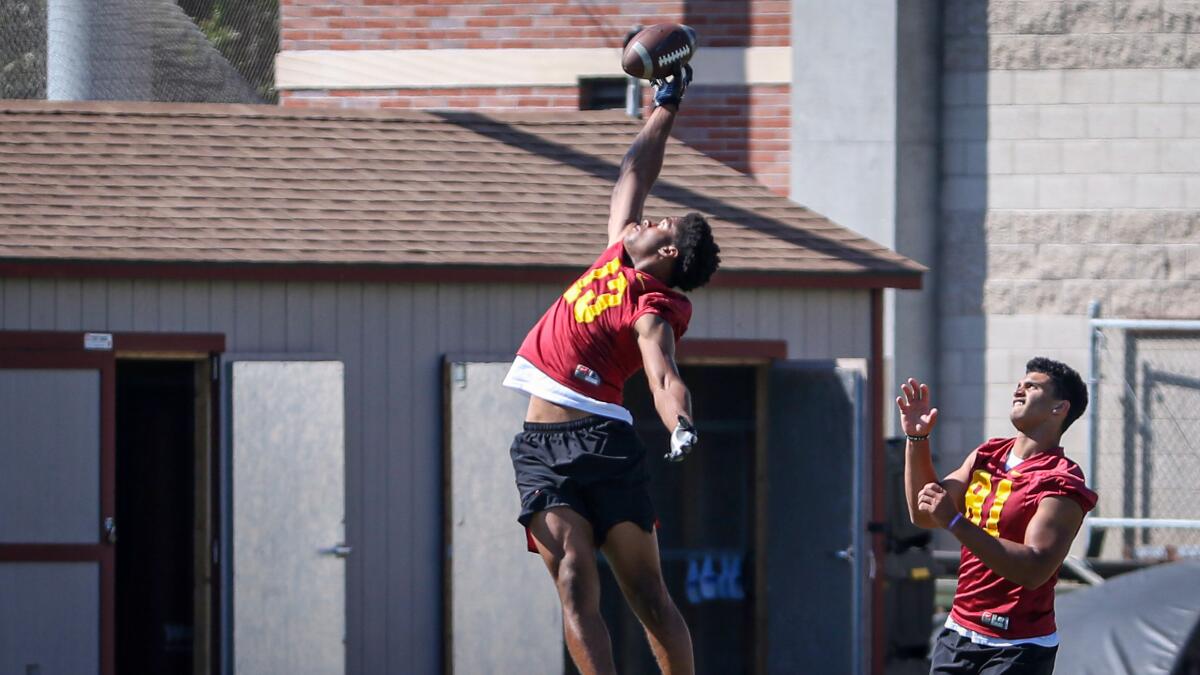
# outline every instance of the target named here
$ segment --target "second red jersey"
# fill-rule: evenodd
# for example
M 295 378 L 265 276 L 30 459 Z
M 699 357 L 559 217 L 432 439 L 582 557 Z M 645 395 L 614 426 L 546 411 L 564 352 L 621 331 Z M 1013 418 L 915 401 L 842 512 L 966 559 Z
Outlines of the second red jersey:
M 1005 469 L 1009 453 L 1015 442 L 1013 438 L 989 439 L 977 449 L 965 498 L 965 518 L 993 536 L 1019 543 L 1024 543 L 1026 529 L 1042 500 L 1050 496 L 1066 497 L 1078 503 L 1085 514 L 1096 505 L 1097 495 L 1085 485 L 1083 472 L 1077 464 L 1064 456 L 1061 448 L 1037 454 L 1025 460 L 1010 470 Z M 996 574 L 966 547 L 962 547 L 958 584 L 951 613 L 953 620 L 962 626 L 986 635 L 1003 639 L 1017 639 L 1043 636 L 1056 632 L 1054 616 L 1054 590 L 1058 572 L 1036 589 L 1027 589 Z
M 624 382 L 643 366 L 633 327 L 638 318 L 647 313 L 658 314 L 671 325 L 676 341 L 685 333 L 691 316 L 691 303 L 686 297 L 651 276 L 633 268 L 624 250 L 623 243 L 618 241 L 607 248 L 590 268 L 560 295 L 529 333 L 517 353 L 552 379 L 581 394 L 608 403 L 621 404 Z

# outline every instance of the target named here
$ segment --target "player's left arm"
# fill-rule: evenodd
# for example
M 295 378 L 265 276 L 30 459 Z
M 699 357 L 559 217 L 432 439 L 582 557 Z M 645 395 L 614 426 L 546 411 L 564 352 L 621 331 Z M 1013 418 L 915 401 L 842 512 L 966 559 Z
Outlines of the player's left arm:
M 677 111 L 677 105 L 665 105 L 655 108 L 631 145 L 623 159 L 610 202 L 610 216 L 608 224 L 609 246 L 623 238 L 629 229 L 641 219 L 645 201 L 662 168 L 667 143 Z
M 1024 541 L 1019 543 L 992 536 L 983 529 L 964 518 L 959 518 L 950 531 L 962 544 L 976 555 L 988 568 L 1008 580 L 1030 589 L 1042 586 L 1055 572 L 1065 559 L 1084 518 L 1084 511 L 1078 503 L 1067 497 L 1055 495 L 1043 498 L 1027 527 Z M 950 523 L 957 511 L 948 500 L 938 500 L 935 495 L 933 500 L 923 500 L 933 512 L 933 516 L 944 527 Z
M 679 374 L 675 358 L 675 345 L 674 332 L 669 322 L 657 314 L 647 313 L 638 318 L 634 324 L 639 349 L 642 356 L 644 368 L 657 412 L 668 431 L 675 429 L 681 416 L 691 425 L 692 419 L 691 398 L 690 393 Z

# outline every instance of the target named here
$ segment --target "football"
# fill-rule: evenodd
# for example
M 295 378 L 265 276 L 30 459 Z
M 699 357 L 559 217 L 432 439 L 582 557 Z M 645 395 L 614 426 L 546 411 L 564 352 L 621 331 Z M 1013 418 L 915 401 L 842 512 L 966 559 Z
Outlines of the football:
M 644 29 L 631 38 L 625 48 L 622 59 L 622 69 L 631 76 L 647 80 L 662 79 L 690 60 L 697 48 L 695 30 L 685 25 L 671 23 L 655 24 Z

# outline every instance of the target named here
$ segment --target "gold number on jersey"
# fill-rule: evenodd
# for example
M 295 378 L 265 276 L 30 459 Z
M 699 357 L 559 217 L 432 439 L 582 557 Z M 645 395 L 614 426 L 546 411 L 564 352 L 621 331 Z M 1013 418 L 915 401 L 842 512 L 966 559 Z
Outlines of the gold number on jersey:
M 983 470 L 976 470 L 973 474 L 965 496 L 965 518 L 984 529 L 987 533 L 994 537 L 999 537 L 998 524 L 1003 508 L 1011 492 L 1012 481 L 1008 479 L 1002 479 L 995 485 L 995 497 L 985 520 L 983 518 L 982 507 L 993 488 L 990 474 Z
M 624 275 L 620 274 L 620 257 L 611 260 L 602 266 L 585 273 L 564 292 L 563 297 L 566 302 L 573 304 L 573 316 L 578 323 L 590 323 L 607 309 L 621 304 L 628 282 Z M 584 291 L 584 287 L 596 281 L 608 277 L 615 277 L 606 283 L 606 287 L 612 292 L 597 294 L 591 289 Z

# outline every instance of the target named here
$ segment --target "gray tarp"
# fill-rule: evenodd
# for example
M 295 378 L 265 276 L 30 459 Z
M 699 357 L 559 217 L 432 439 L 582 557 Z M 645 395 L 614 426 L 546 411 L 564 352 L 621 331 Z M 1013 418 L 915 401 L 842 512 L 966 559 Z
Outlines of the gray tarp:
M 1056 620 L 1061 641 L 1054 672 L 1073 675 L 1119 675 L 1124 673 L 1142 675 L 1190 675 L 1200 672 L 1200 561 L 1180 561 L 1156 566 L 1114 577 L 1103 584 L 1061 595 L 1056 602 Z

